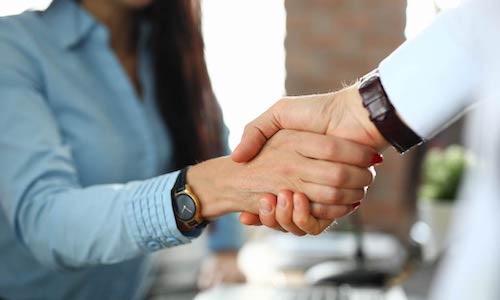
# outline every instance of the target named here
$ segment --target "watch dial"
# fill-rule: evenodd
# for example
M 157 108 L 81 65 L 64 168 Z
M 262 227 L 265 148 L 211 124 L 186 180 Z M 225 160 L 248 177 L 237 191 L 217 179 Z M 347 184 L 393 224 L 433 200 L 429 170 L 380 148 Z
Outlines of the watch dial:
M 194 217 L 196 210 L 195 201 L 188 196 L 189 195 L 181 194 L 176 197 L 175 205 L 176 207 L 177 216 L 184 221 L 189 220 Z

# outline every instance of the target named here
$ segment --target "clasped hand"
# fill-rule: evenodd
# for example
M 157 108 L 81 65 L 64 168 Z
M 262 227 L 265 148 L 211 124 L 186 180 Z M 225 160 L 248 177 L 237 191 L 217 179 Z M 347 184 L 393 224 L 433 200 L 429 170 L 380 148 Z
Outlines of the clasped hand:
M 258 219 L 249 220 L 248 216 L 240 218 L 243 224 L 254 225 L 260 223 L 275 229 L 292 232 L 297 235 L 312 234 L 319 234 L 335 220 L 350 213 L 360 205 L 360 201 L 365 197 L 366 189 L 373 181 L 375 174 L 372 167 L 374 159 L 378 155 L 372 148 L 337 137 L 308 132 L 288 130 L 281 130 L 270 139 L 256 158 L 247 163 L 247 168 L 254 174 L 247 177 L 252 179 L 247 182 L 246 189 L 251 191 L 264 190 L 265 194 L 256 194 L 259 198 Z
M 285 128 L 314 132 L 315 136 L 304 132 L 293 132 L 295 138 L 291 146 L 308 160 L 311 168 L 304 167 L 305 174 L 299 174 L 300 184 L 295 184 L 295 189 L 282 189 L 276 194 L 269 193 L 262 196 L 259 203 L 260 208 L 258 214 L 252 214 L 248 211 L 241 214 L 240 221 L 248 226 L 262 224 L 275 229 L 292 232 L 297 235 L 312 234 L 319 234 L 337 218 L 347 215 L 358 207 L 375 175 L 373 165 L 382 162 L 382 157 L 376 152 L 387 147 L 387 143 L 369 120 L 367 112 L 362 106 L 361 97 L 354 86 L 335 93 L 309 96 L 284 98 L 246 127 L 242 141 L 233 154 L 232 159 L 237 162 L 244 162 L 252 159 L 264 145 L 261 153 L 265 151 L 266 146 Z M 295 175 L 293 169 L 283 175 Z M 316 142 L 310 142 L 307 138 L 312 138 Z M 330 135 L 329 140 L 326 135 Z

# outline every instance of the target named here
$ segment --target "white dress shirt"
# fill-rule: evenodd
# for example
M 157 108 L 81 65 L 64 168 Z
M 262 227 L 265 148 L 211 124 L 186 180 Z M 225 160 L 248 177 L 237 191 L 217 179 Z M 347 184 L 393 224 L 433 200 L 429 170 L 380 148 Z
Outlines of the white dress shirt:
M 500 204 L 500 100 L 500 58 L 500 0 L 469 0 L 454 9 L 441 14 L 429 27 L 414 38 L 406 42 L 380 64 L 381 81 L 391 101 L 402 118 L 413 130 L 425 139 L 429 139 L 468 109 L 474 107 L 467 130 L 468 145 L 477 159 L 477 164 L 469 172 L 455 216 L 451 237 L 452 246 L 439 272 L 431 293 L 432 299 L 500 299 Z

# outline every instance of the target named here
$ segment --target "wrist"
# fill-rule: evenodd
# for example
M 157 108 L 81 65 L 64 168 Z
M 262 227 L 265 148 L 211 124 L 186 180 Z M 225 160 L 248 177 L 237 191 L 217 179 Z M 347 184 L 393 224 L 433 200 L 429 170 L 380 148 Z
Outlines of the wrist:
M 378 68 L 363 77 L 358 85 L 357 90 L 361 96 L 363 105 L 369 114 L 369 118 L 372 123 L 377 128 L 379 133 L 401 154 L 406 152 L 413 147 L 422 143 L 422 138 L 415 133 L 412 129 L 405 124 L 392 104 L 382 84 L 378 70 Z
M 351 115 L 355 118 L 362 129 L 370 139 L 370 145 L 374 148 L 379 151 L 383 151 L 390 145 L 386 139 L 384 138 L 375 125 L 370 119 L 369 111 L 363 106 L 363 101 L 356 84 L 352 86 L 347 88 L 342 91 L 341 92 L 339 101 L 342 101 L 347 113 Z
M 238 203 L 233 200 L 238 198 L 234 194 L 234 189 L 231 185 L 229 178 L 226 174 L 234 174 L 236 166 L 228 157 L 221 157 L 203 162 L 193 166 L 187 171 L 187 182 L 199 200 L 201 205 L 201 214 L 204 220 L 211 221 L 223 215 L 241 210 L 237 205 Z

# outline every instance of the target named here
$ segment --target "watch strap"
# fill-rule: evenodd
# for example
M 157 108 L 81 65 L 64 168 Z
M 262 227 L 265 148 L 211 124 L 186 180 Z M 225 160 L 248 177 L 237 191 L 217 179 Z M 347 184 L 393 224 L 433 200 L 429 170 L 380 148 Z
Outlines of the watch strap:
M 370 119 L 378 129 L 380 133 L 388 142 L 392 144 L 397 151 L 402 154 L 414 146 L 422 143 L 423 139 L 419 136 L 399 118 L 394 107 L 390 101 L 384 89 L 377 69 L 363 77 L 358 89 L 363 100 L 363 106 L 369 111 Z
M 176 206 L 174 205 L 174 213 L 178 224 L 183 230 L 183 234 L 190 237 L 196 237 L 200 235 L 205 227 L 208 225 L 208 221 L 203 220 L 197 224 L 188 224 L 182 221 L 177 218 L 177 213 Z M 185 191 L 187 187 L 187 182 L 186 177 L 189 166 L 187 166 L 180 170 L 180 171 L 172 189 L 171 194 L 172 201 L 176 201 L 176 194 Z M 199 204 L 199 200 L 197 200 L 194 202 L 198 204 L 195 209 L 200 210 Z
M 174 185 L 174 189 L 175 193 L 182 192 L 185 188 L 186 182 L 186 178 L 187 170 L 189 169 L 189 165 L 188 167 L 184 167 L 180 172 L 178 176 Z

